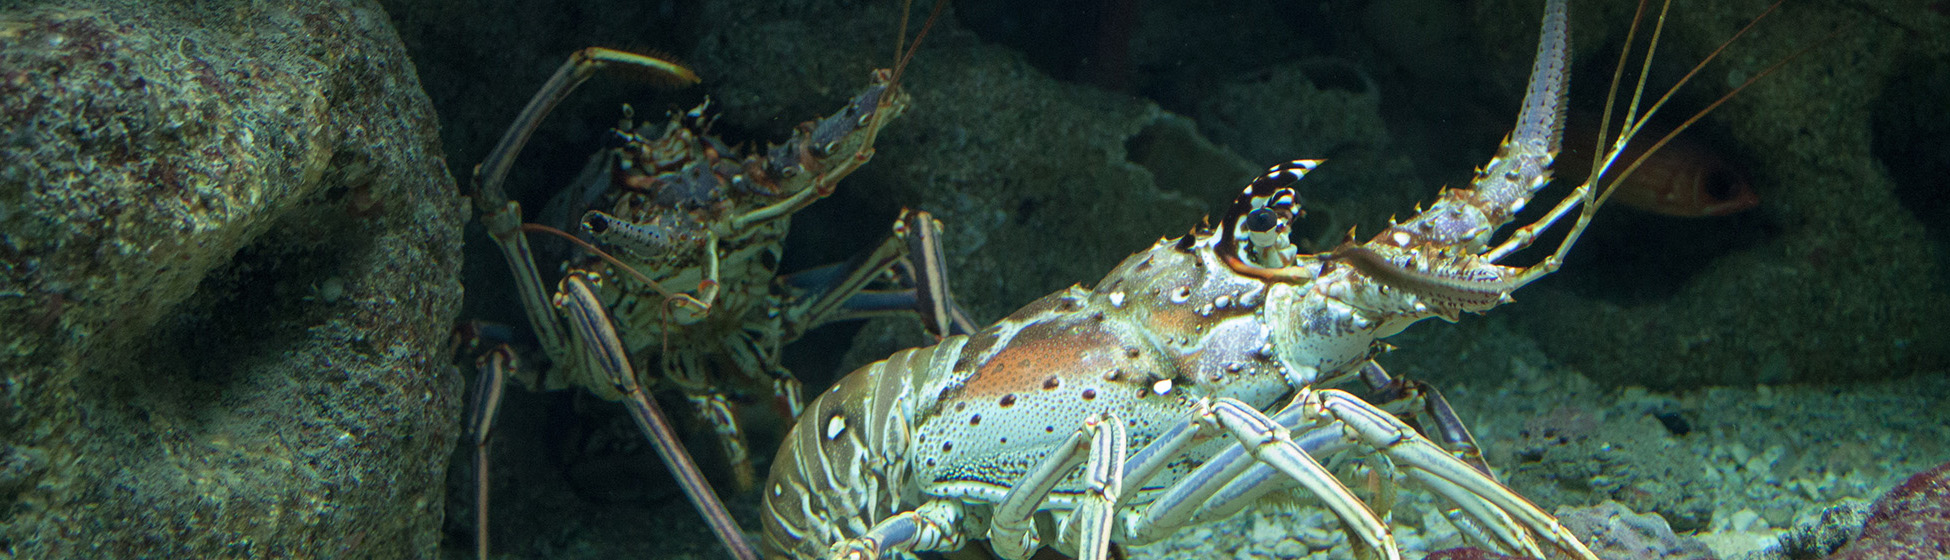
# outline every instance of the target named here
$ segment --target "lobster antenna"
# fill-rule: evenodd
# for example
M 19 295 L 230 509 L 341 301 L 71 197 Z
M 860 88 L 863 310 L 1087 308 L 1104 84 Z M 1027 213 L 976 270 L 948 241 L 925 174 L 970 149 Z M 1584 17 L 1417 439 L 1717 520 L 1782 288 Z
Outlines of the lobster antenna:
M 911 7 L 912 0 L 905 0 L 902 5 L 902 9 L 894 53 L 894 60 L 898 63 L 906 48 L 906 38 L 905 33 Z
M 1606 140 L 1618 91 L 1617 84 L 1621 83 L 1624 71 L 1644 15 L 1647 2 L 1641 1 L 1637 5 L 1631 25 L 1628 30 L 1623 47 L 1620 51 L 1618 61 L 1614 66 L 1614 73 L 1610 82 L 1613 86 L 1608 89 L 1599 127 L 1597 141 L 1594 145 L 1590 170 L 1602 170 L 1602 163 L 1607 154 L 1602 148 L 1607 145 Z M 1588 190 L 1585 196 L 1586 204 L 1590 204 L 1599 199 Z
M 893 74 L 889 81 L 890 85 L 897 85 L 904 70 L 917 51 L 923 40 L 934 25 L 946 4 L 948 0 L 938 0 L 932 9 L 929 17 L 910 45 L 906 47 L 906 52 L 902 54 L 893 70 Z M 905 24 L 907 6 L 903 7 L 903 36 Z
M 1688 118 L 1673 130 L 1663 136 L 1642 154 L 1631 162 L 1596 198 L 1600 205 L 1611 196 L 1619 184 L 1640 166 L 1648 156 L 1663 147 L 1674 137 L 1760 79 L 1776 71 L 1786 64 L 1836 36 L 1842 29 L 1837 29 L 1819 41 L 1814 42 L 1764 69 Z M 1780 7 L 1782 0 L 1776 0 L 1773 4 L 1746 24 L 1735 34 L 1716 48 L 1681 78 L 1679 83 L 1684 84 L 1705 68 L 1707 64 L 1716 59 L 1729 45 L 1752 29 L 1759 22 Z M 1628 138 L 1636 134 L 1646 123 L 1646 119 L 1632 120 L 1628 114 L 1628 125 L 1622 134 Z M 1674 96 L 1676 87 L 1667 91 L 1647 111 L 1648 115 L 1655 112 Z
M 1564 241 L 1550 258 L 1559 260 L 1584 231 L 1595 214 L 1596 209 L 1609 199 L 1619 185 L 1651 155 L 1663 147 L 1675 136 L 1758 80 L 1821 43 L 1824 39 L 1785 58 L 1752 77 L 1702 110 L 1697 112 L 1635 159 L 1609 183 L 1584 195 L 1588 202 Z M 1628 108 L 1626 121 L 1612 147 L 1594 158 L 1593 172 L 1586 179 L 1586 185 L 1596 185 L 1611 165 L 1622 152 L 1622 146 L 1638 133 L 1649 118 L 1637 116 L 1637 106 L 1641 101 L 1645 70 L 1649 70 L 1649 61 L 1639 79 L 1639 92 L 1635 92 Z M 1762 13 L 1751 20 L 1738 32 L 1722 43 L 1662 95 L 1645 113 L 1648 117 L 1655 113 L 1708 64 L 1719 57 L 1732 44 L 1780 6 L 1782 0 L 1777 0 Z M 1608 95 L 1605 111 L 1607 125 L 1616 98 L 1620 72 L 1615 72 L 1612 90 Z M 1652 38 L 1655 47 L 1659 30 L 1664 24 L 1664 9 Z M 1638 27 L 1635 17 L 1634 30 Z

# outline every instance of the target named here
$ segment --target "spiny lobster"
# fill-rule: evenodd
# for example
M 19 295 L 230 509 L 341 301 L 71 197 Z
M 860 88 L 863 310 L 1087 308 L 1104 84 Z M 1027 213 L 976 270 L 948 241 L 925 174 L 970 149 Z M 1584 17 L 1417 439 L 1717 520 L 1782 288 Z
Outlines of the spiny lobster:
M 487 453 L 504 378 L 515 374 L 533 388 L 581 388 L 623 404 L 715 532 L 741 558 L 754 558 L 721 502 L 644 386 L 659 381 L 678 387 L 718 433 L 740 490 L 755 483 L 745 439 L 723 386 L 754 379 L 767 382 L 789 417 L 800 412 L 799 382 L 779 363 L 779 348 L 825 322 L 888 314 L 918 314 L 937 335 L 973 332 L 941 279 L 936 221 L 924 212 L 903 212 L 886 240 L 849 261 L 783 276 L 776 273 L 791 215 L 834 192 L 837 182 L 871 159 L 878 132 L 904 110 L 909 96 L 898 87 L 899 74 L 928 29 L 925 25 L 894 70 L 875 70 L 871 84 L 833 115 L 800 124 L 787 142 L 745 156 L 709 135 L 705 106 L 674 116 L 662 127 L 625 124 L 614 131 L 624 146 L 599 156 L 603 177 L 572 196 L 596 208 L 582 213 L 581 230 L 593 243 L 545 226 L 523 223 L 522 209 L 501 188 L 515 156 L 541 119 L 579 84 L 605 68 L 623 68 L 688 85 L 699 80 L 690 69 L 661 58 L 601 48 L 583 49 L 566 61 L 534 97 L 476 171 L 477 203 L 484 223 L 514 273 L 525 312 L 552 365 L 545 373 L 518 368 L 514 353 L 504 345 L 481 354 L 471 431 L 476 452 L 476 550 L 487 558 Z M 570 260 L 553 296 L 549 298 L 525 234 L 531 230 L 561 235 L 593 255 Z M 662 377 L 641 376 L 645 361 L 659 364 Z
M 1304 215 L 1294 185 L 1320 161 L 1298 160 L 1273 167 L 1246 187 L 1214 228 L 1201 227 L 1129 257 L 1091 288 L 1076 286 L 1048 295 L 973 335 L 947 337 L 936 345 L 901 351 L 846 376 L 810 403 L 777 455 L 762 495 L 765 553 L 776 558 L 875 559 L 917 552 L 949 552 L 983 539 L 996 557 L 1023 560 L 1044 547 L 1086 560 L 1106 559 L 1112 543 L 1143 544 L 1188 525 L 1233 515 L 1267 493 L 1299 485 L 1339 518 L 1359 553 L 1397 560 L 1401 555 L 1385 516 L 1364 503 L 1317 458 L 1361 449 L 1387 498 L 1399 477 L 1453 501 L 1462 518 L 1485 530 L 1490 546 L 1543 558 L 1538 539 L 1573 558 L 1596 558 L 1552 516 L 1500 483 L 1476 453 L 1474 441 L 1441 396 L 1426 385 L 1389 376 L 1375 360 L 1383 339 L 1431 316 L 1451 321 L 1508 302 L 1512 292 L 1555 271 L 1610 192 L 1598 184 L 1641 125 L 1637 94 L 1628 105 L 1624 127 L 1586 180 L 1545 214 L 1498 241 L 1494 235 L 1547 184 L 1560 139 L 1568 81 L 1566 1 L 1550 0 L 1517 126 L 1468 189 L 1445 189 L 1430 207 L 1362 242 L 1351 240 L 1328 252 L 1302 255 L 1289 238 L 1291 223 Z M 1578 219 L 1554 253 L 1528 268 L 1496 264 L 1535 241 L 1540 233 L 1581 207 Z M 1378 405 L 1332 386 L 1356 379 L 1375 389 Z M 1436 440 L 1410 424 L 1427 415 Z

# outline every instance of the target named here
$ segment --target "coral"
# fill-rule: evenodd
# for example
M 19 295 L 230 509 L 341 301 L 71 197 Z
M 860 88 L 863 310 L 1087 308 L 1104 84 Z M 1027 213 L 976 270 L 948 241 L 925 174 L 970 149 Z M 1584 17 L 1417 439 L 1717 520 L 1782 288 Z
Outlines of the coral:
M 459 234 L 463 207 L 443 170 L 432 111 L 384 14 L 362 0 L 297 3 L 84 0 L 68 2 L 6 2 L 0 11 L 0 222 L 0 439 L 0 556 L 26 558 L 428 557 L 437 545 L 446 456 L 456 440 L 460 391 L 442 352 L 459 300 Z M 304 296 L 313 283 L 341 285 L 331 301 Z
M 1939 560 L 1950 557 L 1950 462 L 1912 476 L 1877 500 L 1865 521 L 1858 537 L 1827 560 Z

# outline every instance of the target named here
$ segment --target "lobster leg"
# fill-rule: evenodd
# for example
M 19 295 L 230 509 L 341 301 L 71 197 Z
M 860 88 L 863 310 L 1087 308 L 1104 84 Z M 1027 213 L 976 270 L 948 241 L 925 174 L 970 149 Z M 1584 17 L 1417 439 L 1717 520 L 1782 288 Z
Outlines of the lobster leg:
M 1330 418 L 1346 428 L 1349 435 L 1386 456 L 1397 465 L 1406 469 L 1407 476 L 1462 506 L 1467 511 L 1479 511 L 1483 507 L 1490 507 L 1514 517 L 1517 522 L 1582 560 L 1597 560 L 1594 555 L 1549 514 L 1416 432 L 1390 413 L 1342 391 L 1325 389 L 1312 396 L 1310 408 L 1317 418 Z M 1528 539 L 1512 527 L 1492 523 L 1490 528 L 1506 541 L 1527 543 Z M 1518 552 L 1541 557 L 1541 553 L 1532 545 L 1518 548 Z
M 953 499 L 938 499 L 929 501 L 914 510 L 893 515 L 877 523 L 863 535 L 837 543 L 827 555 L 828 560 L 879 560 L 885 551 L 899 550 L 913 552 L 948 552 L 962 549 L 965 539 L 957 527 L 965 513 L 961 501 Z
M 1371 360 L 1361 367 L 1360 376 L 1373 389 L 1379 393 L 1380 400 L 1390 403 L 1402 402 L 1419 403 L 1424 412 L 1432 418 L 1444 448 L 1494 480 L 1497 476 L 1482 457 L 1479 445 L 1447 401 L 1435 387 L 1424 382 L 1392 377 L 1377 363 Z
M 1235 445 L 1223 450 L 1156 501 L 1139 523 L 1130 528 L 1134 542 L 1148 542 L 1182 526 L 1228 517 L 1256 502 L 1260 496 L 1292 484 L 1274 466 L 1254 461 L 1241 446 Z M 1297 399 L 1271 418 L 1274 422 L 1291 430 L 1314 426 L 1293 436 L 1294 443 L 1312 456 L 1325 456 L 1354 447 L 1355 442 L 1346 437 L 1338 424 L 1318 425 L 1315 399 Z M 1500 544 L 1510 550 L 1523 551 L 1534 550 L 1535 546 L 1521 533 L 1508 530 L 1517 524 L 1499 510 L 1463 491 L 1444 492 L 1455 487 L 1439 479 L 1419 481 L 1452 499 L 1480 526 L 1507 529 L 1497 533 Z M 1387 403 L 1390 408 L 1410 409 L 1416 405 L 1406 399 Z
M 476 522 L 476 540 L 477 558 L 487 560 L 489 552 L 489 535 L 488 526 L 490 489 L 489 470 L 489 447 L 492 439 L 493 425 L 503 394 L 506 375 L 518 368 L 515 353 L 505 345 L 499 345 L 477 358 L 478 375 L 471 405 L 470 438 L 475 448 Z
M 1288 484 L 1288 479 L 1278 478 L 1280 472 L 1269 464 L 1257 462 L 1242 445 L 1230 445 L 1182 479 L 1151 504 L 1142 517 L 1126 529 L 1128 543 L 1152 542 L 1183 526 L 1226 517 L 1255 502 L 1259 496 Z M 1322 427 L 1292 433 L 1292 441 L 1309 456 L 1325 456 L 1350 446 L 1334 427 Z M 1155 457 L 1156 467 L 1173 460 L 1195 440 L 1188 438 L 1177 440 L 1168 434 L 1139 452 L 1138 458 Z M 1272 417 L 1274 422 L 1291 430 L 1299 429 L 1307 422 L 1305 411 L 1299 406 L 1290 405 Z M 1144 466 L 1132 466 L 1132 479 L 1139 480 L 1137 473 L 1155 470 Z M 1189 422 L 1181 426 L 1196 428 L 1203 424 Z
M 610 320 L 585 278 L 572 274 L 561 281 L 555 303 L 569 312 L 571 326 L 584 344 L 582 350 L 592 364 L 598 366 L 617 392 L 625 396 L 623 401 L 642 430 L 677 479 L 680 486 L 703 516 L 721 542 L 740 560 L 757 560 L 757 555 L 722 504 L 708 480 L 704 478 L 661 410 L 640 388 L 634 371 Z
M 1231 436 L 1238 441 L 1178 482 L 1150 505 L 1143 515 L 1125 527 L 1126 543 L 1151 542 L 1188 523 L 1217 494 L 1231 493 L 1217 499 L 1236 510 L 1279 483 L 1270 479 L 1271 470 L 1276 470 L 1316 495 L 1370 550 L 1379 551 L 1386 559 L 1399 560 L 1400 554 L 1389 528 L 1312 455 L 1333 451 L 1338 439 L 1337 429 L 1311 429 L 1295 437 L 1289 428 L 1312 422 L 1300 398 L 1272 418 L 1237 399 L 1221 398 L 1201 407 L 1198 415 L 1171 429 L 1134 456 L 1126 485 L 1137 485 L 1199 441 L 1196 431 L 1213 428 Z M 1261 484 L 1245 487 L 1228 484 L 1251 466 L 1270 468 Z
M 698 354 L 687 352 L 663 352 L 661 361 L 664 377 L 678 387 L 693 407 L 698 417 L 704 420 L 713 430 L 730 467 L 735 492 L 748 491 L 756 482 L 756 472 L 750 461 L 749 445 L 730 400 L 725 393 L 712 379 L 711 364 L 703 362 Z
M 954 299 L 949 285 L 939 232 L 942 225 L 928 213 L 920 211 L 909 212 L 904 209 L 895 227 L 895 237 L 906 241 L 909 256 L 896 264 L 906 271 L 913 284 L 914 306 L 930 332 L 939 337 L 961 334 L 972 334 L 980 328 L 969 319 Z
M 1491 529 L 1504 547 L 1539 558 L 1542 552 L 1517 527 L 1520 522 L 1583 560 L 1594 558 L 1550 517 L 1396 419 L 1394 414 L 1339 391 L 1329 390 L 1303 396 L 1270 418 L 1242 403 L 1221 399 L 1211 407 L 1224 429 L 1241 442 L 1225 449 L 1159 497 L 1143 515 L 1126 528 L 1127 542 L 1148 542 L 1183 525 L 1226 516 L 1254 502 L 1261 495 L 1295 480 L 1319 496 L 1339 515 L 1330 492 L 1346 490 L 1326 470 L 1309 468 L 1311 456 L 1335 453 L 1360 443 L 1383 452 L 1390 463 L 1408 468 L 1405 476 L 1462 506 L 1465 513 Z M 1184 430 L 1174 429 L 1137 454 L 1131 472 L 1148 476 L 1157 458 L 1172 457 L 1197 439 L 1178 435 Z M 1357 502 L 1349 501 L 1345 509 L 1359 508 L 1355 516 L 1373 516 Z M 1295 433 L 1288 430 L 1315 425 L 1323 418 L 1335 423 Z M 1346 523 L 1367 541 L 1358 525 Z M 1370 543 L 1370 547 L 1388 553 L 1388 549 Z M 1377 518 L 1370 527 L 1384 527 Z M 1412 406 L 1407 400 L 1390 404 Z M 1132 485 L 1143 480 L 1132 476 Z
M 844 262 L 795 273 L 781 279 L 781 289 L 795 293 L 780 307 L 786 309 L 782 340 L 792 340 L 810 329 L 831 322 L 887 315 L 916 314 L 936 337 L 973 333 L 976 328 L 955 301 L 948 286 L 939 240 L 940 223 L 927 212 L 903 209 L 889 236 L 870 250 Z M 890 269 L 901 270 L 912 284 L 910 288 L 892 291 L 865 290 L 867 286 Z
M 1289 486 L 1293 482 L 1272 465 L 1256 461 L 1241 444 L 1224 449 L 1153 502 L 1140 518 L 1126 529 L 1126 543 L 1151 542 L 1183 526 L 1228 517 L 1257 502 L 1260 496 Z M 1296 400 L 1270 418 L 1273 422 L 1290 430 L 1305 430 L 1292 432 L 1292 440 L 1302 450 L 1311 456 L 1325 456 L 1352 448 L 1357 443 L 1344 437 L 1342 427 L 1335 424 L 1319 426 L 1310 400 Z M 1512 528 L 1517 524 L 1501 511 L 1438 478 L 1417 479 L 1461 505 L 1464 513 L 1477 521 L 1477 527 Z M 1181 425 L 1136 454 L 1134 463 L 1150 458 L 1162 458 L 1161 465 L 1185 449 L 1192 439 L 1177 437 L 1186 425 Z M 1521 533 L 1506 530 L 1496 533 L 1501 545 L 1511 550 L 1535 549 Z M 1419 406 L 1411 398 L 1388 402 L 1384 410 L 1393 415 Z M 1134 481 L 1142 481 L 1152 468 L 1135 464 L 1129 468 Z
M 1088 420 L 1060 446 L 1043 458 L 1039 465 L 1016 484 L 996 507 L 989 534 L 995 554 L 1007 560 L 1024 560 L 1037 550 L 1039 541 L 1033 526 L 1034 515 L 1056 485 L 1074 473 L 1079 463 L 1085 464 L 1083 480 L 1086 492 L 1062 529 L 1058 542 L 1076 545 L 1073 554 L 1080 560 L 1103 560 L 1107 558 L 1114 510 L 1123 487 L 1128 444 L 1124 420 L 1113 414 L 1105 414 Z
M 1342 520 L 1344 526 L 1370 549 L 1390 560 L 1400 560 L 1400 551 L 1393 538 L 1391 529 L 1357 498 L 1352 492 L 1293 440 L 1288 429 L 1248 404 L 1234 399 L 1222 398 L 1213 402 L 1208 413 L 1211 417 L 1201 420 L 1217 424 L 1230 434 L 1258 460 L 1274 467 L 1293 479 L 1321 500 L 1326 507 Z M 1310 398 L 1303 394 L 1301 399 Z
M 535 95 L 482 163 L 474 168 L 475 204 L 482 214 L 483 225 L 500 248 L 514 275 L 524 310 L 542 345 L 559 367 L 574 367 L 569 340 L 552 314 L 548 296 L 534 259 L 532 249 L 522 232 L 523 216 L 519 203 L 509 199 L 502 186 L 516 155 L 529 138 L 541 119 L 583 82 L 600 70 L 613 65 L 626 65 L 684 84 L 696 83 L 700 79 L 688 68 L 657 58 L 592 46 L 573 54 Z

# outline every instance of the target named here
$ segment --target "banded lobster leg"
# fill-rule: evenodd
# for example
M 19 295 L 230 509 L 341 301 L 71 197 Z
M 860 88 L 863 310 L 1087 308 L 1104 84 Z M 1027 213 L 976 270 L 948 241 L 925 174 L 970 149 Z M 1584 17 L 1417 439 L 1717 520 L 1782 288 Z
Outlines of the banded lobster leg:
M 949 291 L 938 237 L 941 226 L 928 212 L 903 209 L 885 240 L 848 260 L 781 277 L 775 281 L 770 307 L 777 315 L 778 325 L 761 333 L 747 328 L 726 335 L 721 344 L 732 366 L 748 378 L 770 382 L 788 418 L 797 419 L 805 403 L 800 381 L 780 363 L 779 347 L 813 329 L 829 323 L 886 316 L 916 316 L 935 337 L 973 333 L 974 328 Z M 694 354 L 666 352 L 664 370 L 718 434 L 739 488 L 748 488 L 755 478 L 750 460 L 750 449 L 732 404 L 706 373 L 711 365 Z M 877 289 L 888 274 L 898 272 L 890 288 Z
M 789 341 L 824 323 L 894 315 L 911 315 L 921 317 L 927 330 L 937 337 L 973 333 L 977 328 L 953 298 L 947 279 L 939 235 L 941 224 L 927 212 L 903 209 L 884 242 L 847 261 L 782 276 L 774 308 L 785 310 L 781 337 Z M 879 290 L 867 289 L 883 270 L 898 273 L 897 288 Z
M 524 234 L 522 207 L 506 195 L 503 184 L 518 152 L 526 143 L 543 118 L 578 86 L 598 72 L 613 66 L 630 67 L 686 86 L 700 81 L 696 74 L 687 68 L 658 58 L 592 46 L 574 53 L 551 77 L 530 101 L 484 160 L 474 169 L 475 203 L 490 236 L 501 250 L 514 275 L 522 306 L 541 344 L 559 366 L 574 364 L 567 336 L 553 315 L 548 292 L 536 266 L 533 251 Z
M 786 323 L 781 330 L 789 339 L 828 322 L 886 315 L 917 315 L 936 336 L 972 333 L 971 323 L 948 291 L 938 238 L 939 222 L 926 212 L 904 210 L 885 241 L 851 260 L 778 279 Z M 633 417 L 711 527 L 737 558 L 751 558 L 747 545 L 658 405 L 635 383 L 635 373 L 608 316 L 590 288 L 590 279 L 572 275 L 562 281 L 553 304 L 571 312 L 574 339 L 584 342 L 584 358 L 598 365 L 624 400 Z M 517 368 L 514 353 L 502 344 L 481 355 L 477 364 L 479 369 L 470 432 L 476 451 L 477 548 L 485 558 L 488 508 L 488 449 L 506 378 Z M 776 352 L 766 352 L 754 339 L 746 338 L 733 358 L 748 374 L 772 377 L 781 395 L 789 395 L 793 417 L 798 415 L 798 382 L 778 363 Z M 728 402 L 699 399 L 698 394 L 717 394 L 707 389 L 691 396 L 705 418 L 716 419 L 721 438 L 728 446 L 744 440 Z M 889 270 L 900 270 L 902 288 L 876 291 L 865 290 Z M 745 463 L 742 445 L 726 449 L 733 464 Z
M 534 96 L 475 172 L 475 202 L 483 223 L 513 272 L 521 304 L 539 341 L 557 367 L 597 367 L 625 398 L 624 402 L 720 541 L 740 560 L 756 560 L 756 554 L 696 466 L 659 407 L 638 388 L 634 372 L 606 314 L 591 292 L 588 279 L 573 275 L 562 280 L 557 300 L 552 304 L 535 263 L 533 251 L 524 234 L 522 207 L 506 195 L 502 185 L 516 157 L 544 116 L 593 74 L 613 66 L 633 68 L 686 85 L 700 81 L 688 68 L 657 58 L 592 46 L 572 55 Z M 486 453 L 493 434 L 492 426 L 506 376 L 512 373 L 512 351 L 497 348 L 481 359 L 471 429 L 477 453 L 477 554 L 484 560 L 488 555 Z M 570 311 L 572 326 L 587 345 L 575 346 L 553 313 L 558 304 Z
M 1572 555 L 1589 560 L 1595 557 L 1551 516 L 1396 418 L 1395 413 L 1370 404 L 1339 390 L 1304 392 L 1282 410 L 1269 417 L 1242 403 L 1222 398 L 1212 402 L 1207 416 L 1185 423 L 1134 456 L 1126 468 L 1133 475 L 1128 484 L 1137 484 L 1195 441 L 1199 429 L 1215 429 L 1238 440 L 1164 493 L 1126 526 L 1125 541 L 1133 544 L 1153 541 L 1182 526 L 1231 515 L 1266 493 L 1291 483 L 1276 476 L 1282 474 L 1322 497 L 1362 543 L 1390 558 L 1396 557 L 1386 526 L 1369 522 L 1371 513 L 1356 500 L 1338 508 L 1331 496 L 1339 484 L 1330 474 L 1312 469 L 1314 456 L 1324 456 L 1357 446 L 1373 450 L 1411 480 L 1449 499 L 1490 530 L 1504 547 L 1518 553 L 1542 558 L 1540 550 L 1519 527 L 1533 531 Z
M 1122 420 L 1111 414 L 1088 422 L 1029 471 L 996 507 L 988 536 L 998 558 L 1026 558 L 1045 543 L 1082 560 L 1106 559 L 1113 538 L 1130 545 L 1151 542 L 1180 528 L 1239 510 L 1266 492 L 1297 483 L 1322 500 L 1367 548 L 1390 560 L 1401 558 L 1387 524 L 1314 458 L 1357 446 L 1377 451 L 1411 480 L 1455 502 L 1511 550 L 1539 558 L 1543 553 L 1523 530 L 1533 531 L 1580 560 L 1597 559 L 1550 515 L 1396 418 L 1394 414 L 1335 389 L 1304 393 L 1272 417 L 1242 402 L 1224 398 L 1212 400 L 1141 450 L 1129 451 Z M 830 558 L 881 558 L 893 550 L 920 552 L 958 549 L 964 537 L 952 530 L 963 515 L 948 499 L 936 499 L 912 511 L 882 520 L 861 536 L 837 544 Z M 1215 458 L 1169 488 L 1140 513 L 1119 519 L 1115 512 L 1126 497 L 1196 444 L 1213 437 L 1229 437 L 1236 440 Z M 1057 535 L 1039 535 L 1034 518 L 1052 489 L 1082 465 L 1085 492 L 1074 511 L 1060 515 Z

